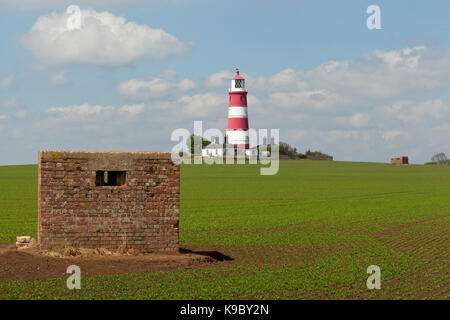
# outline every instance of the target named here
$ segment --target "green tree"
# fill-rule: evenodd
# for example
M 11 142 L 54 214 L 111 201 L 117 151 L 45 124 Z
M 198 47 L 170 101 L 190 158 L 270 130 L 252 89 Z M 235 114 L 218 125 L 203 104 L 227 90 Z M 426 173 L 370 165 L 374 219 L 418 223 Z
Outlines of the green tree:
M 195 144 L 196 143 L 200 144 L 201 142 L 201 146 L 202 150 L 203 148 L 211 143 L 212 142 L 200 136 L 192 134 L 187 140 L 186 142 L 191 154 L 194 154 L 195 152 L 194 148 Z
M 436 154 L 432 157 L 432 162 L 433 162 L 439 165 L 450 165 L 449 160 L 445 154 L 446 153 L 441 152 Z
M 282 155 L 286 155 L 293 158 L 296 157 L 297 157 L 297 152 L 296 148 L 293 147 L 287 143 L 279 141 L 279 154 Z

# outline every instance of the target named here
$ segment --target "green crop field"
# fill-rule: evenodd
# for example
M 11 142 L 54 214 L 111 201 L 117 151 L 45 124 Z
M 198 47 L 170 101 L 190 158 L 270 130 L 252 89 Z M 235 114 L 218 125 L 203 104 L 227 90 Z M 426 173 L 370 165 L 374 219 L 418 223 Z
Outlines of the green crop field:
M 37 165 L 28 165 L 26 166 L 0 166 L 0 243 L 10 243 L 14 242 L 17 235 L 23 234 L 36 236 L 37 230 Z
M 273 176 L 261 176 L 257 165 L 183 165 L 181 176 L 180 246 L 186 248 L 213 248 L 234 260 L 193 269 L 136 274 L 105 275 L 82 278 L 82 289 L 71 291 L 66 288 L 65 278 L 28 281 L 9 280 L 0 282 L 0 298 L 41 299 L 324 299 L 450 299 L 450 167 L 438 166 L 390 166 L 386 164 L 318 161 L 281 161 L 279 173 Z M 36 200 L 37 166 L 0 167 L 0 243 L 14 242 L 15 236 L 22 234 L 36 235 Z M 367 268 L 370 264 L 381 267 L 381 290 L 367 290 Z

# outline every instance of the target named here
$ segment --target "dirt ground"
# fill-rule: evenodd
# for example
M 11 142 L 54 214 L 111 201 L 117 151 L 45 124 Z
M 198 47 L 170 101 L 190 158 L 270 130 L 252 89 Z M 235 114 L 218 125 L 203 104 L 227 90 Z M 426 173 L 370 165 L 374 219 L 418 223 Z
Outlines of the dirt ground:
M 197 267 L 213 265 L 230 259 L 212 248 L 195 249 L 180 249 L 179 252 L 169 253 L 156 253 L 136 255 L 123 255 L 119 256 L 103 255 L 97 255 L 66 257 L 54 257 L 44 254 L 37 249 L 33 248 L 18 250 L 14 244 L 0 244 L 0 280 L 24 280 L 47 279 L 69 276 L 66 272 L 68 265 L 76 265 L 80 267 L 82 274 L 88 276 L 108 274 L 141 273 L 156 271 L 160 271 L 195 268 Z

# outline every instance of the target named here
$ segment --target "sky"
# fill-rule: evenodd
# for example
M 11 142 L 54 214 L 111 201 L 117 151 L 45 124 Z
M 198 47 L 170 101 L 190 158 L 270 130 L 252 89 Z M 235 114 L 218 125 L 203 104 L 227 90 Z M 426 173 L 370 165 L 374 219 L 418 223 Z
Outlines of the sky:
M 203 129 L 216 128 L 225 130 L 227 125 L 228 91 L 234 68 L 238 67 L 247 82 L 249 125 L 255 129 L 280 129 L 280 140 L 295 146 L 298 151 L 317 150 L 333 155 L 335 160 L 352 161 L 388 162 L 392 155 L 407 155 L 412 163 L 426 163 L 437 152 L 450 153 L 450 1 L 394 1 L 252 0 L 230 1 L 206 0 L 171 0 L 167 1 L 115 0 L 0 0 L 0 165 L 37 163 L 37 150 L 151 150 L 170 151 L 179 142 L 171 141 L 171 132 L 182 127 L 193 133 L 195 120 L 203 120 Z M 366 11 L 371 4 L 379 6 L 381 29 L 368 29 L 367 20 L 372 14 Z M 73 10 L 68 10 L 72 4 L 80 7 L 80 25 Z

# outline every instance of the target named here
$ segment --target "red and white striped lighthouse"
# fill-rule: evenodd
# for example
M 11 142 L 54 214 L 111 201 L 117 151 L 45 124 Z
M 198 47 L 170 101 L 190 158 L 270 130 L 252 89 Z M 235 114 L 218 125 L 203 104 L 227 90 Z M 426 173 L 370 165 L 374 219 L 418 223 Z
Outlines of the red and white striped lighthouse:
M 248 122 L 247 99 L 247 92 L 245 89 L 245 79 L 239 75 L 239 70 L 237 70 L 237 75 L 231 79 L 231 87 L 229 91 L 228 125 L 227 134 L 227 143 L 235 145 L 249 150 L 249 138 L 248 131 L 249 127 Z

